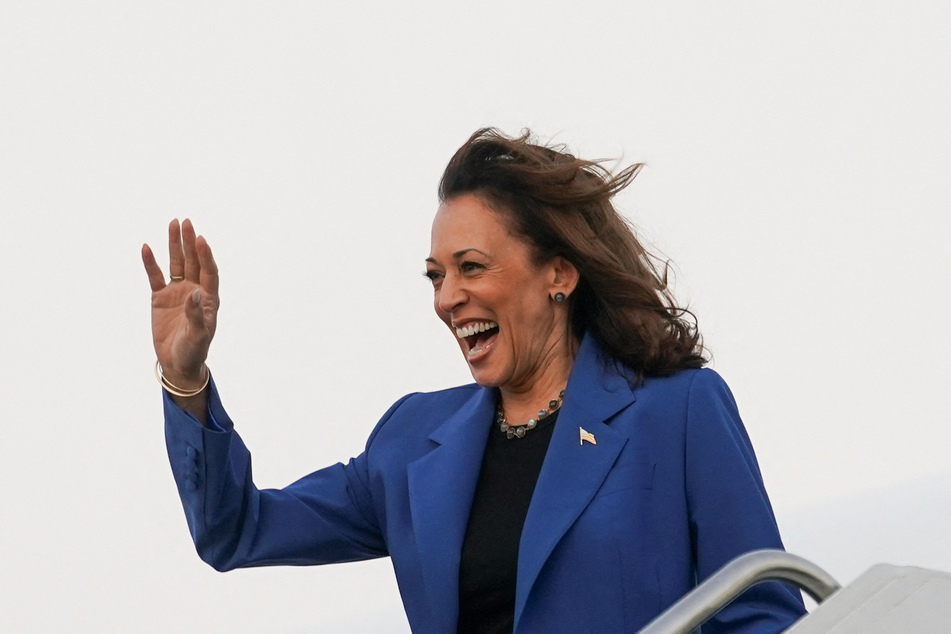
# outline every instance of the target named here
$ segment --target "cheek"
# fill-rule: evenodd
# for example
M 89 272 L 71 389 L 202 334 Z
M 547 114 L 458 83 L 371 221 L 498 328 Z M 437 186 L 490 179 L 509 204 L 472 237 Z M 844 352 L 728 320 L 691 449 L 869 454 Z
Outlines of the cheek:
M 517 309 L 509 322 L 510 335 L 512 343 L 516 348 L 534 353 L 550 339 L 551 329 L 553 325 L 553 312 L 547 302 L 539 301 L 535 298 L 524 297 L 517 305 Z
M 515 316 L 507 322 L 508 339 L 514 348 L 527 352 L 536 350 L 541 341 L 548 338 L 545 337 L 547 320 L 540 314 L 531 312 L 532 307 L 523 305 Z
M 516 318 L 522 326 L 527 326 L 530 331 L 536 331 L 543 327 L 550 319 L 553 314 L 552 303 L 548 296 L 543 289 L 531 288 L 521 293 L 517 299 L 516 306 Z

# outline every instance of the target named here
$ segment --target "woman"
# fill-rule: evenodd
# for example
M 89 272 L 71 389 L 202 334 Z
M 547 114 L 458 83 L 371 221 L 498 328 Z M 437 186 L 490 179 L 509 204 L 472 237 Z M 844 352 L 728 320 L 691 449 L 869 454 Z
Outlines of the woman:
M 221 404 L 204 362 L 215 330 L 218 276 L 211 250 L 188 221 L 170 224 L 170 278 L 168 285 L 147 245 L 142 255 L 152 288 L 152 322 L 159 377 L 164 387 L 167 449 L 199 556 L 219 570 L 258 565 L 331 563 L 390 555 L 413 632 L 630 632 L 638 629 L 729 560 L 751 549 L 783 547 L 752 450 L 728 388 L 714 372 L 704 369 L 700 337 L 667 292 L 664 280 L 609 200 L 637 174 L 638 165 L 613 176 L 597 164 L 533 142 L 527 135 L 511 140 L 492 130 L 479 130 L 454 156 L 443 175 L 426 272 L 433 285 L 435 311 L 458 342 L 476 384 L 402 398 L 382 417 L 359 457 L 314 473 L 282 490 L 256 490 L 250 478 L 250 457 Z M 757 585 L 705 626 L 703 632 L 780 632 L 804 612 L 798 594 L 776 583 Z

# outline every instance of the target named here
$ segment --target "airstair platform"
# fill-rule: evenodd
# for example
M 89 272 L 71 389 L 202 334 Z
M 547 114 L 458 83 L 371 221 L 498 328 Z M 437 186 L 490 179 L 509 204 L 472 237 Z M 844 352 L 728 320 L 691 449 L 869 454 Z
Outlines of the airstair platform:
M 745 554 L 732 561 L 669 608 L 641 630 L 638 634 L 686 634 L 692 632 L 752 585 L 765 581 L 785 581 L 795 584 L 817 601 L 817 607 L 786 630 L 786 634 L 951 634 L 951 574 L 922 568 L 881 564 L 874 566 L 843 589 L 828 573 L 809 561 L 782 551 L 761 550 Z
M 926 569 L 879 564 L 870 569 L 853 582 L 824 601 L 811 613 L 786 630 L 787 634 L 946 634 L 951 631 L 951 574 Z

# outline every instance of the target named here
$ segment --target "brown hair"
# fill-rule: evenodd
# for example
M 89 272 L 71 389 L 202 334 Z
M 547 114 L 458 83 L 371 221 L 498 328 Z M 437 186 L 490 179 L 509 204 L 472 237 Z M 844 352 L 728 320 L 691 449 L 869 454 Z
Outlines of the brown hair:
M 647 376 L 667 375 L 683 368 L 701 367 L 705 363 L 704 350 L 694 315 L 676 304 L 667 286 L 667 262 L 661 271 L 654 263 L 656 259 L 640 244 L 627 222 L 618 214 L 610 199 L 629 184 L 643 166 L 637 162 L 613 175 L 601 162 L 574 158 L 564 147 L 539 145 L 528 130 L 516 138 L 508 138 L 493 127 L 477 130 L 449 161 L 438 187 L 441 203 L 465 194 L 479 195 L 495 210 L 509 217 L 514 232 L 534 246 L 538 263 L 561 255 L 579 270 L 580 282 L 568 301 L 571 323 L 575 336 L 593 335 L 612 356 L 635 370 L 634 384 Z

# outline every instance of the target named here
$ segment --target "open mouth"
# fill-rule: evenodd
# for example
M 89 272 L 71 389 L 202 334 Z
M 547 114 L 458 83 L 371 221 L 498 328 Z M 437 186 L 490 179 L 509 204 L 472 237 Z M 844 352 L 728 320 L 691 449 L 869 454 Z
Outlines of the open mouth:
M 455 328 L 456 336 L 464 342 L 466 347 L 467 357 L 471 362 L 481 357 L 487 352 L 496 336 L 499 332 L 499 328 L 498 324 L 492 321 L 486 321 L 484 322 L 473 322 L 463 327 Z

